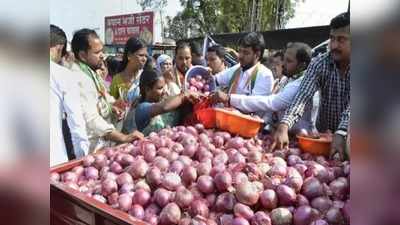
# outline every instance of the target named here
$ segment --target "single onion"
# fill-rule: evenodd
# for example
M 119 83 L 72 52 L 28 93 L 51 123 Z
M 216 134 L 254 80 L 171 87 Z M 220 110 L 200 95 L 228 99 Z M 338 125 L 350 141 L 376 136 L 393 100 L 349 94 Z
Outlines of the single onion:
M 259 193 L 257 192 L 257 188 L 253 183 L 249 182 L 243 182 L 236 185 L 236 192 L 235 194 L 238 201 L 244 204 L 251 206 L 257 203 L 257 202 L 259 198 Z
M 115 161 L 111 163 L 110 166 L 110 170 L 114 173 L 118 174 L 122 172 L 123 171 L 123 167 L 118 163 Z
M 181 218 L 181 211 L 179 207 L 176 203 L 170 203 L 164 207 L 161 212 L 159 221 L 160 225 L 171 225 L 178 224 Z
M 179 207 L 184 208 L 188 207 L 192 202 L 194 198 L 191 192 L 185 188 L 180 188 L 182 189 L 177 190 L 175 197 L 175 201 Z
M 325 217 L 328 223 L 331 224 L 344 224 L 345 219 L 340 210 L 341 209 L 335 208 L 337 207 L 332 207 L 326 212 Z
M 225 214 L 221 216 L 220 219 L 220 225 L 231 225 L 233 220 L 233 215 L 231 214 Z
M 119 209 L 120 209 L 126 212 L 131 208 L 132 202 L 132 198 L 128 193 L 124 193 L 124 194 L 119 195 L 118 200 Z
M 250 225 L 247 219 L 246 219 L 242 217 L 237 217 L 232 220 L 232 225 Z
M 131 192 L 133 191 L 134 187 L 133 183 L 124 183 L 119 190 L 120 195 L 121 194 Z
M 215 210 L 218 212 L 231 212 L 233 209 L 236 203 L 236 199 L 233 193 L 232 193 L 227 192 L 223 193 L 218 196 L 217 197 L 215 205 Z
M 161 188 L 159 188 L 154 192 L 153 197 L 154 201 L 161 207 L 163 207 L 167 205 L 170 202 L 171 198 L 171 192 L 165 189 Z
M 334 199 L 344 200 L 345 199 L 347 195 L 349 190 L 349 186 L 348 182 L 346 178 L 341 177 L 333 181 L 329 184 L 330 189 L 332 192 Z
M 64 173 L 61 176 L 61 180 L 66 183 L 69 182 L 71 182 L 76 183 L 78 181 L 78 177 L 77 177 L 76 173 L 74 173 L 69 171 Z
M 162 174 L 159 168 L 157 167 L 153 167 L 147 172 L 146 177 L 146 182 L 152 187 L 157 187 L 161 184 L 162 180 Z
M 121 185 L 128 183 L 132 183 L 133 185 L 133 179 L 132 177 L 129 173 L 125 172 L 124 172 L 119 175 L 118 176 L 116 180 L 118 185 L 123 186 Z
M 238 149 L 243 147 L 244 146 L 244 142 L 243 138 L 239 137 L 234 137 L 236 138 L 232 138 L 227 141 L 227 143 L 226 147 L 229 148 L 233 148 Z
M 83 165 L 86 167 L 88 167 L 92 165 L 95 161 L 95 159 L 93 155 L 88 155 L 84 157 L 83 160 Z
M 270 189 L 266 189 L 268 190 L 264 190 L 260 195 L 260 202 L 263 207 L 267 209 L 271 210 L 276 208 L 278 204 L 278 197 L 275 191 Z
M 312 198 L 311 205 L 312 207 L 319 210 L 320 212 L 325 213 L 331 208 L 333 204 L 331 200 L 329 198 L 320 196 L 322 197 L 317 197 L 313 199 Z
M 134 189 L 135 191 L 141 189 L 143 189 L 149 192 L 151 192 L 151 188 L 150 187 L 146 182 L 144 179 L 140 179 L 139 181 L 138 179 L 134 187 Z
M 185 145 L 183 152 L 182 150 L 182 155 L 189 156 L 187 157 L 192 157 L 196 154 L 197 150 L 198 147 L 195 145 L 187 145 L 186 147 Z
M 217 174 L 214 179 L 215 185 L 218 191 L 220 192 L 224 192 L 228 190 L 228 188 L 232 186 L 232 178 L 231 174 L 226 171 L 225 171 Z
M 246 219 L 247 220 L 251 220 L 251 219 L 254 215 L 254 213 L 250 207 L 241 203 L 237 203 L 234 207 L 234 215 L 237 217 L 242 217 Z
M 328 222 L 324 221 L 326 220 L 324 220 L 320 219 L 316 220 L 309 224 L 312 225 L 329 225 Z
M 149 204 L 147 208 L 145 210 L 145 214 L 151 214 L 156 215 L 160 213 L 161 209 L 156 203 L 153 203 Z
M 158 156 L 154 159 L 153 163 L 153 167 L 154 166 L 158 168 L 163 172 L 166 172 L 164 171 L 168 170 L 169 166 L 169 162 L 166 158 L 159 156 Z
M 143 219 L 145 221 L 149 224 L 152 225 L 157 225 L 158 223 L 158 217 L 154 214 L 146 214 L 145 212 L 145 215 Z
M 55 172 L 52 172 L 50 175 L 50 180 L 52 180 L 54 182 L 59 182 L 60 181 L 60 177 L 61 177 L 59 173 Z
M 107 179 L 102 182 L 102 193 L 105 197 L 106 196 L 112 193 L 117 191 L 118 190 L 118 186 L 116 182 L 116 181 L 109 179 Z
M 162 147 L 158 149 L 157 154 L 157 155 L 162 157 L 164 158 L 168 157 L 168 156 L 171 152 L 172 151 L 168 148 L 166 147 Z
M 296 201 L 297 202 L 297 206 L 308 205 L 310 205 L 309 201 L 305 196 L 301 194 L 297 194 Z
M 251 220 L 251 225 L 271 225 L 271 220 L 269 216 L 269 215 L 262 211 L 257 211 L 259 212 L 256 212 Z
M 203 217 L 207 218 L 209 213 L 209 207 L 208 209 L 206 202 L 205 204 L 205 200 L 201 199 L 197 199 L 192 202 L 190 206 L 190 213 L 192 217 L 195 217 L 197 215 L 203 216 Z
M 203 175 L 199 177 L 197 181 L 197 185 L 199 189 L 202 193 L 209 194 L 213 192 L 214 192 L 215 187 L 214 186 L 213 178 L 211 176 L 205 175 Z
M 181 185 L 181 179 L 179 175 L 175 173 L 171 172 L 169 172 L 165 174 L 162 180 L 162 186 L 167 189 L 172 191 L 177 190 L 175 189 Z
M 138 159 L 128 167 L 127 168 L 126 170 L 131 174 L 134 179 L 136 179 L 141 178 L 145 176 L 149 168 L 148 164 L 142 159 Z
M 196 169 L 197 169 L 197 173 L 200 177 L 202 175 L 206 175 L 210 174 L 210 172 L 212 168 L 211 163 L 203 162 L 199 164 Z
M 214 136 L 213 141 L 214 145 L 217 147 L 222 147 L 224 144 L 224 138 L 221 136 L 216 136 L 218 135 Z
M 84 167 L 80 166 L 78 166 L 74 167 L 71 171 L 73 172 L 79 177 L 83 175 L 85 170 Z
M 174 173 L 179 174 L 181 173 L 184 167 L 184 165 L 181 161 L 177 160 L 176 160 L 172 162 L 169 168 L 169 171 Z
M 135 217 L 140 220 L 144 220 L 143 219 L 145 215 L 144 210 L 142 206 L 137 204 L 134 204 L 129 211 L 129 214 Z
M 250 162 L 258 163 L 261 162 L 262 158 L 262 153 L 258 151 L 250 151 L 247 155 L 247 160 Z
M 293 219 L 292 213 L 286 208 L 284 208 L 280 207 L 282 208 L 277 208 L 272 210 L 270 214 L 272 224 L 275 225 L 291 225 L 292 223 L 292 217 Z
M 309 199 L 314 199 L 312 198 L 318 197 L 323 195 L 323 189 L 321 183 L 318 179 L 313 177 L 309 177 L 304 181 L 301 193 Z
M 197 171 L 194 167 L 190 166 L 185 166 L 182 172 L 182 179 L 185 184 L 189 185 L 193 182 L 196 181 L 197 177 Z
M 94 167 L 87 167 L 85 170 L 85 175 L 87 179 L 91 179 L 95 180 L 99 178 L 99 171 Z
M 133 197 L 133 203 L 136 204 L 143 206 L 145 206 L 149 203 L 151 196 L 151 194 L 145 190 L 143 189 L 137 189 Z

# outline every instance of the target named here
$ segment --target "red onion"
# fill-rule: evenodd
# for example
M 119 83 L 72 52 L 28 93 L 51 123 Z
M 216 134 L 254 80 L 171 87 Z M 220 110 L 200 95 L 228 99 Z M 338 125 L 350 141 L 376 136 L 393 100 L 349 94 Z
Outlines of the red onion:
M 183 152 L 182 150 L 182 155 L 184 155 L 192 158 L 196 153 L 198 147 L 195 145 L 187 145 L 186 147 L 185 145 Z
M 192 202 L 194 198 L 191 192 L 185 188 L 180 188 L 182 189 L 177 190 L 175 197 L 175 201 L 179 207 L 184 208 L 188 207 Z
M 161 188 L 160 188 L 156 190 L 153 195 L 154 200 L 160 207 L 164 207 L 165 206 L 170 202 L 171 198 L 171 192 L 165 189 Z
M 129 211 L 129 214 L 135 217 L 140 220 L 143 220 L 145 215 L 144 212 L 144 210 L 142 206 L 140 205 L 134 204 Z
M 209 210 L 206 203 L 205 204 L 205 200 L 201 199 L 197 199 L 199 200 L 193 200 L 190 206 L 190 213 L 192 217 L 195 217 L 197 215 L 203 216 L 203 217 L 207 218 L 209 213 Z
M 95 180 L 99 178 L 99 171 L 94 167 L 87 167 L 85 170 L 85 175 L 87 179 L 91 179 Z
M 249 220 L 244 219 L 246 218 L 241 217 L 237 217 L 232 220 L 232 225 L 250 225 L 248 221 Z
M 130 195 L 126 193 L 119 195 L 118 200 L 119 209 L 120 209 L 126 212 L 131 208 L 132 203 L 132 199 Z
M 103 203 L 106 203 L 107 201 L 105 197 L 101 195 L 97 194 L 93 195 L 93 197 L 94 199 Z
M 344 200 L 346 197 L 349 191 L 349 185 L 347 179 L 341 177 L 333 181 L 329 184 L 330 189 L 332 192 L 334 199 Z
M 301 176 L 299 177 L 288 177 L 285 182 L 286 185 L 292 188 L 293 188 L 296 193 L 300 192 L 301 188 L 303 184 L 303 180 Z
M 118 186 L 116 182 L 116 181 L 108 179 L 107 179 L 102 182 L 102 193 L 105 197 L 106 196 L 112 193 L 117 191 L 118 190 Z
M 238 149 L 243 147 L 244 146 L 244 142 L 243 138 L 239 137 L 234 137 L 236 138 L 229 139 L 227 142 L 226 147 L 229 148 L 233 148 Z
M 309 177 L 304 181 L 301 193 L 309 199 L 314 199 L 312 198 L 318 197 L 323 195 L 323 189 L 320 181 L 317 179 L 313 177 Z
M 164 207 L 161 212 L 159 221 L 160 225 L 171 225 L 178 224 L 181 218 L 181 211 L 177 204 L 175 203 L 170 203 Z
M 260 202 L 263 207 L 270 210 L 276 208 L 278 204 L 278 197 L 275 191 L 270 189 L 266 189 L 268 190 L 264 190 L 260 195 Z
M 123 170 L 122 166 L 118 163 L 114 161 L 114 163 L 113 161 L 110 165 L 110 170 L 114 173 L 118 174 L 122 172 Z
M 146 177 L 146 182 L 152 187 L 157 187 L 161 184 L 162 178 L 162 174 L 159 168 L 157 167 L 153 167 L 147 172 Z
M 203 133 L 202 132 L 199 136 L 200 143 L 205 144 L 206 144 L 210 143 L 210 140 L 207 134 Z
M 134 188 L 133 183 L 124 183 L 119 190 L 120 195 L 121 194 L 126 193 L 133 191 Z
M 134 179 L 136 179 L 141 178 L 145 176 L 149 168 L 148 164 L 143 160 L 141 159 L 137 159 L 133 164 L 128 167 L 127 167 L 126 171 L 130 173 Z
M 65 187 L 66 186 L 70 188 L 75 190 L 79 190 L 79 187 L 75 182 L 69 181 L 65 183 Z
M 333 225 L 340 224 L 344 224 L 344 220 L 345 220 L 340 210 L 341 209 L 335 208 L 337 207 L 332 207 L 326 212 L 325 216 L 328 223 Z
M 225 214 L 221 216 L 220 219 L 220 225 L 231 225 L 233 220 L 233 215 L 231 214 Z
M 142 147 L 141 152 L 143 156 L 147 151 L 156 151 L 156 147 L 153 143 L 147 142 L 149 143 L 145 143 Z
M 119 175 L 118 176 L 116 180 L 118 185 L 123 186 L 121 185 L 128 183 L 132 183 L 133 185 L 133 179 L 132 177 L 129 173 L 125 172 L 124 172 Z
M 295 203 L 296 199 L 296 194 L 294 190 L 286 185 L 280 184 L 276 189 L 276 193 L 277 193 L 280 205 L 285 206 L 291 206 Z
M 149 204 L 147 208 L 145 210 L 145 214 L 151 214 L 156 215 L 160 213 L 161 209 L 156 203 L 153 203 Z
M 217 147 L 222 147 L 224 144 L 224 138 L 221 136 L 216 136 L 218 135 L 214 136 L 213 141 L 214 145 Z
M 192 135 L 196 137 L 198 136 L 198 131 L 195 127 L 191 126 L 187 126 L 185 132 L 187 132 L 187 133 Z
M 184 167 L 184 165 L 181 161 L 177 160 L 176 160 L 172 162 L 169 168 L 169 171 L 174 173 L 179 174 L 181 173 Z
M 269 216 L 269 215 L 264 212 L 261 211 L 257 211 L 259 212 L 256 212 L 251 220 L 251 225 L 271 225 L 271 220 Z
M 181 185 L 181 179 L 179 175 L 175 173 L 171 172 L 165 174 L 162 180 L 162 186 L 167 189 L 172 191 L 177 190 L 175 189 Z
M 237 217 L 242 217 L 247 220 L 251 220 L 251 219 L 254 215 L 254 213 L 250 207 L 241 203 L 237 203 L 234 207 L 234 215 Z
M 85 170 L 84 167 L 80 166 L 77 166 L 73 168 L 72 171 L 73 172 L 79 177 L 82 176 Z
M 121 165 L 123 166 L 127 166 L 133 163 L 134 162 L 134 158 L 133 156 L 128 154 L 124 154 L 121 161 Z
M 178 224 L 179 225 L 191 225 L 192 221 L 191 217 L 187 216 L 188 217 L 181 218 Z
M 88 155 L 84 157 L 83 160 L 83 165 L 86 167 L 88 167 L 92 165 L 95 161 L 95 159 L 93 155 Z
M 201 162 L 203 162 L 209 159 L 210 159 L 210 162 L 213 157 L 213 155 L 210 151 L 206 150 L 203 150 L 201 147 L 200 150 L 197 151 L 196 155 L 197 159 Z
M 193 195 L 195 199 L 199 199 L 204 197 L 202 192 L 198 189 L 198 187 L 196 183 L 192 184 L 189 188 L 189 189 Z
M 149 224 L 152 225 L 157 225 L 158 223 L 158 217 L 154 214 L 146 214 L 145 212 L 145 215 L 143 219 L 145 221 Z
M 297 194 L 296 201 L 297 202 L 297 206 L 308 205 L 310 205 L 309 201 L 305 196 L 301 194 Z
M 224 152 L 222 152 L 220 153 L 213 158 L 213 164 L 214 166 L 218 164 L 225 164 L 227 163 L 229 158 L 228 159 L 228 155 Z
M 307 166 L 303 164 L 296 164 L 294 167 L 300 174 L 303 178 L 305 175 L 305 171 L 307 170 Z
M 163 172 L 167 171 L 167 170 L 169 167 L 169 162 L 166 158 L 159 156 L 158 156 L 154 159 L 153 164 L 153 166 L 157 167 Z
M 211 176 L 205 175 L 203 175 L 199 177 L 197 181 L 197 185 L 199 189 L 202 193 L 209 194 L 213 192 L 214 192 L 215 187 L 214 186 L 213 178 Z
M 153 162 L 157 154 L 156 149 L 150 148 L 151 149 L 147 149 L 145 153 L 144 151 L 143 157 L 144 155 L 144 159 L 145 161 L 151 163 L 149 162 Z
M 61 176 L 62 181 L 66 183 L 69 182 L 71 182 L 76 183 L 78 181 L 78 177 L 77 177 L 76 173 L 74 173 L 69 171 L 64 173 Z
M 231 188 L 232 182 L 232 178 L 231 174 L 226 171 L 225 171 L 217 174 L 214 179 L 216 188 L 219 192 L 223 192 L 227 191 L 230 186 Z
M 206 196 L 206 202 L 207 206 L 211 208 L 213 205 L 214 207 L 217 197 L 217 195 L 213 193 Z
M 55 172 L 52 172 L 50 175 L 50 180 L 52 180 L 54 182 L 59 182 L 60 181 L 60 177 L 61 177 L 59 173 Z
M 100 169 L 105 166 L 107 165 L 107 157 L 103 154 L 99 154 L 94 156 L 95 157 L 94 166 L 95 167 L 98 169 Z
M 142 189 L 137 189 L 133 197 L 133 203 L 136 204 L 143 206 L 145 206 L 149 203 L 151 196 L 152 195 L 148 192 Z
M 309 206 L 299 206 L 295 211 L 293 217 L 294 225 L 308 225 L 313 221 L 317 219 L 318 219 L 319 215 L 318 211 L 314 209 Z
M 179 155 L 177 152 L 172 152 L 166 157 L 169 162 L 172 162 L 178 159 Z
M 238 172 L 233 175 L 233 179 L 232 182 L 237 185 L 241 183 L 248 182 L 248 178 L 247 175 L 241 172 Z
M 101 181 L 103 181 L 107 179 L 116 180 L 117 180 L 118 176 L 118 175 L 112 172 L 106 172 L 108 173 L 104 173 L 101 178 Z
M 236 192 L 235 194 L 238 201 L 244 204 L 251 206 L 257 203 L 257 202 L 259 198 L 259 193 L 257 192 L 257 188 L 253 183 L 249 182 L 243 182 L 236 185 Z
M 215 206 L 215 210 L 218 212 L 231 212 L 233 209 L 236 202 L 235 196 L 232 193 L 226 192 L 219 195 L 216 200 Z
M 193 160 L 189 157 L 184 155 L 180 155 L 178 158 L 179 161 L 183 163 L 184 166 L 190 166 L 192 164 Z
M 226 170 L 226 166 L 223 164 L 218 164 L 214 166 L 213 166 L 211 170 L 209 175 L 214 178 L 215 178 L 215 176 L 219 173 L 224 172 Z
M 273 166 L 272 166 L 270 170 L 269 170 L 267 174 L 272 177 L 273 176 L 278 176 L 285 177 L 287 174 L 287 170 L 286 166 L 285 166 L 278 164 Z
M 197 131 L 199 132 L 203 132 L 205 129 L 204 125 L 200 123 L 196 123 L 198 124 L 194 124 L 196 125 L 194 126 Z
M 292 223 L 292 219 L 293 217 L 291 212 L 286 208 L 277 208 L 273 210 L 272 210 L 270 215 L 271 219 L 273 225 L 291 225 Z
M 158 149 L 157 154 L 159 156 L 164 157 L 162 158 L 167 158 L 168 156 L 171 152 L 172 151 L 168 148 L 166 147 L 162 147 Z
M 297 155 L 289 155 L 287 161 L 288 165 L 290 166 L 294 166 L 299 163 L 303 163 L 303 160 Z
M 261 162 L 262 158 L 262 153 L 258 151 L 250 151 L 247 155 L 247 160 L 250 162 L 258 163 Z
M 238 148 L 238 152 L 245 156 L 247 156 L 247 155 L 249 151 L 246 147 L 240 147 L 242 148 Z
M 289 154 L 292 155 L 300 156 L 301 154 L 301 150 L 298 148 L 290 148 L 289 150 Z
M 210 163 L 204 162 L 200 163 L 197 167 L 197 173 L 199 176 L 204 175 L 209 175 L 212 168 Z
M 185 184 L 189 185 L 193 182 L 196 181 L 197 177 L 197 171 L 194 167 L 190 166 L 185 166 L 182 172 L 182 179 Z
M 317 220 L 316 220 L 309 224 L 312 225 L 329 225 L 325 220 L 319 219 Z
M 311 202 L 311 206 L 314 208 L 318 209 L 320 212 L 325 213 L 331 208 L 333 204 L 331 200 L 329 198 L 320 196 L 322 197 L 317 197 L 312 200 Z
M 143 189 L 149 192 L 151 191 L 151 189 L 149 185 L 148 185 L 144 179 L 140 179 L 142 180 L 138 180 L 135 185 L 134 188 L 135 192 L 136 191 L 140 189 Z
M 230 157 L 229 158 L 229 163 L 245 163 L 246 161 L 246 159 L 243 155 L 238 152 L 234 154 Z

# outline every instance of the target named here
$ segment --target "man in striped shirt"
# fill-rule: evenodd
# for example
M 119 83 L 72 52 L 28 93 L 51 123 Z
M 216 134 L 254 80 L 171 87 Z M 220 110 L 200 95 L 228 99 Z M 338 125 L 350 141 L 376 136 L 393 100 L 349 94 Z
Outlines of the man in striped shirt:
M 347 133 L 350 115 L 350 24 L 350 17 L 349 13 L 342 13 L 331 20 L 330 27 L 331 27 L 330 36 L 330 52 L 322 55 L 314 59 L 309 65 L 299 90 L 290 106 L 286 111 L 276 131 L 273 136 L 274 140 L 271 149 L 275 148 L 280 149 L 287 147 L 289 142 L 288 133 L 288 129 L 300 119 L 304 112 L 304 108 L 313 96 L 316 91 L 320 90 L 320 104 L 318 117 L 316 122 L 316 126 L 319 132 L 325 132 L 329 130 L 335 133 L 333 139 L 331 149 L 331 156 L 338 153 L 342 160 L 345 154 Z

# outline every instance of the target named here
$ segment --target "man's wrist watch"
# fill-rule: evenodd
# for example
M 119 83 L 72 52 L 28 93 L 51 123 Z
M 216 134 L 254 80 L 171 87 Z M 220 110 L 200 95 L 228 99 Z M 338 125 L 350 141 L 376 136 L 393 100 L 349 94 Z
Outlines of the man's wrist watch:
M 338 130 L 334 133 L 340 135 L 346 138 L 347 136 L 347 131 L 343 130 Z

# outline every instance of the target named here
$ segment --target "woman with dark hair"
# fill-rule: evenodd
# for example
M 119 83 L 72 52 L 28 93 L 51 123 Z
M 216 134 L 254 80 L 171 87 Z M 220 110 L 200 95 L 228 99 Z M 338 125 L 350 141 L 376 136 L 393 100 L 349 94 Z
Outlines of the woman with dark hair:
M 140 95 L 141 93 L 140 101 L 135 111 L 135 120 L 138 130 L 142 131 L 146 135 L 152 132 L 156 132 L 168 126 L 175 126 L 179 123 L 180 113 L 176 110 L 187 101 L 192 102 L 197 101 L 198 97 L 198 94 L 192 92 L 182 93 L 176 96 L 166 97 L 166 83 L 164 77 L 159 73 L 153 70 L 145 70 L 140 79 Z
M 134 99 L 127 99 L 127 94 L 132 91 L 138 95 L 132 94 L 133 97 L 138 96 L 139 92 L 138 88 L 140 76 L 146 63 L 148 54 L 147 53 L 147 47 L 144 41 L 135 37 L 131 37 L 127 42 L 124 50 L 123 59 L 120 65 L 119 73 L 113 77 L 112 83 L 110 87 L 110 94 L 116 99 L 120 98 L 124 100 L 127 100 L 132 103 Z

